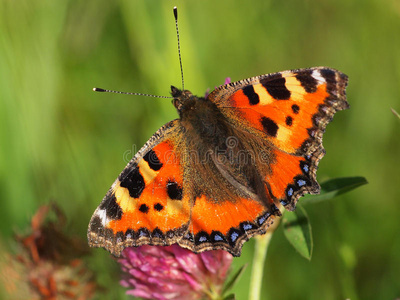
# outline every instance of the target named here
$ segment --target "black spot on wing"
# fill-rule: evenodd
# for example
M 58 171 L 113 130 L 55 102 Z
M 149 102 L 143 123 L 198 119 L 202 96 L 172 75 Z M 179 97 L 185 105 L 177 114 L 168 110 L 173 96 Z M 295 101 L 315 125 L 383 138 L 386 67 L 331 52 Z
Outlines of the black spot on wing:
M 333 70 L 326 68 L 320 70 L 320 73 L 325 80 L 329 83 L 335 83 L 336 81 L 335 76 L 335 72 Z
M 156 228 L 155 228 L 151 234 L 152 238 L 163 239 L 165 238 L 163 233 L 158 227 Z
M 116 243 L 121 243 L 125 241 L 125 233 L 121 231 L 118 231 L 115 236 L 115 239 Z
M 293 113 L 298 114 L 300 109 L 300 107 L 296 104 L 294 104 L 291 106 Z
M 125 235 L 125 239 L 129 239 L 128 240 L 136 238 L 135 237 L 135 232 L 134 230 L 130 228 L 131 229 L 126 230 Z
M 160 170 L 163 165 L 160 161 L 156 154 L 153 150 L 149 150 L 144 156 L 143 159 L 147 162 L 149 166 L 152 170 L 156 171 Z
M 139 229 L 136 234 L 136 239 L 142 238 L 142 237 L 146 238 L 150 237 L 150 232 L 147 228 L 143 227 Z
M 269 78 L 265 78 L 261 80 L 260 81 L 260 82 L 266 89 L 271 96 L 272 97 L 277 100 L 286 100 L 290 99 L 291 93 L 287 88 L 285 84 L 286 80 L 280 75 L 273 79 Z
M 167 184 L 167 193 L 170 199 L 175 200 L 182 200 L 182 196 L 183 192 L 182 187 L 180 187 L 176 181 L 169 180 Z
M 149 211 L 149 207 L 145 204 L 141 204 L 139 208 L 139 211 L 143 213 L 147 213 Z
M 279 128 L 277 124 L 272 120 L 271 119 L 266 117 L 262 117 L 261 119 L 261 123 L 263 127 L 267 134 L 273 137 L 275 137 L 277 136 L 277 132 Z
M 123 213 L 121 208 L 116 201 L 116 198 L 114 194 L 112 194 L 106 196 L 105 200 L 100 204 L 99 208 L 106 211 L 106 216 L 111 219 L 114 220 L 120 220 L 122 216 L 122 212 Z
M 259 100 L 259 96 L 254 90 L 254 89 L 253 85 L 249 85 L 242 89 L 244 94 L 248 98 L 250 106 L 251 105 L 255 105 L 259 103 L 260 99 Z
M 326 80 L 327 84 L 327 91 L 331 94 L 336 94 L 337 90 L 337 84 L 336 75 L 335 71 L 331 70 L 332 69 L 324 68 L 326 69 L 321 69 L 320 72 L 321 76 Z
M 90 231 L 93 232 L 98 232 L 104 229 L 104 227 L 100 218 L 101 217 L 95 216 L 94 216 L 90 223 Z
M 119 177 L 120 185 L 122 187 L 127 188 L 131 197 L 135 198 L 139 198 L 145 187 L 145 184 L 144 179 L 140 172 L 138 167 L 135 164 L 134 166 L 128 167 L 121 173 Z
M 317 89 L 318 82 L 312 75 L 312 70 L 305 70 L 303 71 L 302 71 L 296 75 L 296 79 L 300 82 L 302 86 L 308 94 L 309 93 L 314 93 Z
M 154 206 L 154 208 L 155 210 L 161 212 L 159 211 L 163 210 L 164 206 L 162 204 L 158 203 L 157 202 Z
M 287 126 L 292 126 L 293 122 L 293 118 L 291 116 L 287 116 L 285 122 Z
M 190 232 L 187 232 L 183 238 L 187 240 L 192 243 L 194 243 L 195 239 L 194 235 Z

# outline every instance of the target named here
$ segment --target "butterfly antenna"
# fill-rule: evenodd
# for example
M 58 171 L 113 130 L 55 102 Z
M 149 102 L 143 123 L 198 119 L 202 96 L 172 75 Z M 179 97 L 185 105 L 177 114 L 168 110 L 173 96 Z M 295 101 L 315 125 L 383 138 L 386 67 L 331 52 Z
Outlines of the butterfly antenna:
M 154 95 L 150 94 L 138 93 L 124 92 L 111 90 L 99 88 L 93 88 L 93 91 L 100 92 L 116 93 L 119 94 L 131 95 L 144 96 L 156 98 L 168 98 L 170 99 L 174 97 L 162 96 Z
M 175 21 L 177 37 L 178 50 L 180 67 L 181 72 L 182 84 L 182 90 L 184 90 L 184 80 L 182 63 L 181 56 L 180 45 L 180 41 L 178 25 L 178 14 L 176 5 L 173 9 L 173 10 Z M 174 97 L 162 96 L 154 95 L 150 94 L 138 93 L 124 92 L 118 91 L 99 88 L 94 87 L 96 88 L 93 88 L 93 91 L 100 92 L 104 92 L 121 94 L 130 95 L 144 96 L 156 98 L 172 98 Z
M 182 90 L 184 90 L 184 81 L 183 70 L 181 56 L 180 45 L 180 41 L 178 25 L 178 15 L 177 8 L 176 5 L 173 9 L 173 13 L 174 13 L 176 29 L 177 37 L 178 50 L 179 58 L 180 68 L 181 72 L 182 84 Z

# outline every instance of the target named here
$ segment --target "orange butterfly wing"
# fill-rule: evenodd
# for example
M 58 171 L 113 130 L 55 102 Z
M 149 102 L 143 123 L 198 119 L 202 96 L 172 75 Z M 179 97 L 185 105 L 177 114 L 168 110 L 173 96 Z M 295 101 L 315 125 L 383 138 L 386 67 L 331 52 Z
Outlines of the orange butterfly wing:
M 192 191 L 192 179 L 190 173 L 185 175 L 184 171 L 187 151 L 178 119 L 162 127 L 132 159 L 114 183 L 93 215 L 89 225 L 88 238 L 91 247 L 103 247 L 118 257 L 123 249 L 130 246 L 139 246 L 144 244 L 157 245 L 168 245 L 176 243 L 195 252 L 214 249 L 225 249 L 236 256 L 240 254 L 242 244 L 255 234 L 265 232 L 266 228 L 273 222 L 275 211 L 271 212 L 261 203 L 254 199 L 245 198 L 231 199 L 218 203 L 204 196 L 196 196 Z
M 265 176 L 265 181 L 269 196 L 274 199 L 275 203 L 282 203 L 288 209 L 293 210 L 299 197 L 307 193 L 315 194 L 319 192 L 319 186 L 316 180 L 316 172 L 318 163 L 325 153 L 322 143 L 322 136 L 328 123 L 332 120 L 334 114 L 338 111 L 349 108 L 346 98 L 345 89 L 347 85 L 347 76 L 336 70 L 324 67 L 294 70 L 259 76 L 222 86 L 218 88 L 209 95 L 209 99 L 217 104 L 221 111 L 231 122 L 233 126 L 238 126 L 258 137 L 265 138 L 271 142 L 272 154 L 266 161 L 271 166 L 271 172 Z
M 190 226 L 188 231 L 182 239 L 178 241 L 179 245 L 190 249 L 195 252 L 200 252 L 206 250 L 224 249 L 235 256 L 240 256 L 242 245 L 254 235 L 265 233 L 267 228 L 274 222 L 275 214 L 279 214 L 278 210 L 271 211 L 255 199 L 245 198 L 227 199 L 221 203 L 216 203 L 204 196 L 196 199 L 195 204 L 192 209 Z
M 147 244 L 158 245 L 170 245 L 179 240 L 186 231 L 190 220 L 190 200 L 183 195 L 183 172 L 178 154 L 174 149 L 176 140 L 180 135 L 180 129 L 177 119 L 162 127 L 132 159 L 114 183 L 93 215 L 89 225 L 88 234 L 89 244 L 94 247 L 103 247 L 118 256 L 125 247 Z

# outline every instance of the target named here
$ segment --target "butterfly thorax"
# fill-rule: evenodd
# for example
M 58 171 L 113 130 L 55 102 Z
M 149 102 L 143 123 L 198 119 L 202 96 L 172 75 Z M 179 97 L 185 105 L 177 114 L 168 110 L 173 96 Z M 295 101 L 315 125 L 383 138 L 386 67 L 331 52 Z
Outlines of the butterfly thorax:
M 211 148 L 220 147 L 224 147 L 223 145 L 228 137 L 232 135 L 230 128 L 225 119 L 225 118 L 218 108 L 214 103 L 203 97 L 194 96 L 190 91 L 186 90 L 182 91 L 174 87 L 171 87 L 172 95 L 174 98 L 173 103 L 180 117 L 181 124 L 189 135 L 195 135 L 191 137 L 196 140 L 201 139 L 199 142 Z

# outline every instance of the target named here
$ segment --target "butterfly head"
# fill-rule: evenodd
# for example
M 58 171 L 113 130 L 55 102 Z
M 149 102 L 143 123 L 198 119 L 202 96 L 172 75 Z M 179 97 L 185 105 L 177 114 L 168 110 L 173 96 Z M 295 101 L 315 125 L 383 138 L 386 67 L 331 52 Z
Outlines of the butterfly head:
M 171 95 L 173 96 L 173 100 L 172 102 L 175 107 L 181 116 L 183 111 L 188 111 L 194 109 L 195 103 L 197 97 L 193 95 L 190 91 L 186 90 L 181 90 L 173 86 L 171 86 Z

